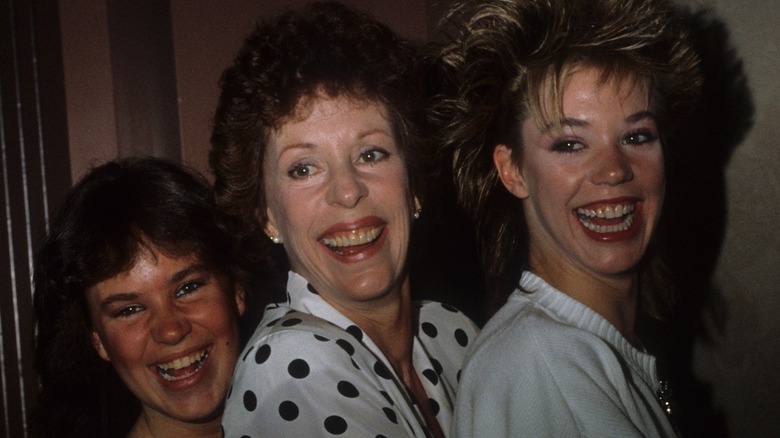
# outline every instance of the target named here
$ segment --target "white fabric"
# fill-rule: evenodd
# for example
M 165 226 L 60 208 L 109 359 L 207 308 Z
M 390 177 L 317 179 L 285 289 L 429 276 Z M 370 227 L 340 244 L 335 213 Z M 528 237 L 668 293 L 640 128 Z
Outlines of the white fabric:
M 455 409 L 453 436 L 466 438 L 477 437 L 640 437 L 675 436 L 675 432 L 655 396 L 658 384 L 654 357 L 636 349 L 608 321 L 586 306 L 554 288 L 532 273 L 524 272 L 519 288 L 482 330 L 466 359 Z
M 288 302 L 268 306 L 261 322 L 239 359 L 227 400 L 223 423 L 225 437 L 328 437 L 332 436 L 367 437 L 425 437 L 427 432 L 422 415 L 385 356 L 365 333 L 308 287 L 308 283 L 303 277 L 291 272 L 288 281 Z M 446 431 L 450 425 L 457 380 L 467 348 L 476 337 L 477 328 L 466 316 L 449 306 L 434 302 L 416 303 L 413 310 L 419 312 L 418 323 L 419 332 L 413 342 L 413 362 L 442 428 Z

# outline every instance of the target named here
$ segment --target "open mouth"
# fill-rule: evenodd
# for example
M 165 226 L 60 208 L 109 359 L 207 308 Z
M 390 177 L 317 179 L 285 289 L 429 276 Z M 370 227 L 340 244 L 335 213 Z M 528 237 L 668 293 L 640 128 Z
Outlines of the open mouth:
M 384 225 L 366 227 L 350 231 L 334 233 L 326 236 L 319 240 L 332 251 L 340 255 L 347 255 L 358 251 L 367 245 L 371 244 L 381 236 L 384 229 Z
M 176 359 L 167 363 L 155 365 L 156 370 L 166 381 L 174 381 L 187 378 L 198 372 L 202 367 L 209 355 L 206 349 L 185 357 Z
M 581 224 L 589 230 L 598 234 L 605 234 L 623 232 L 629 230 L 634 222 L 635 218 L 634 212 L 635 208 L 635 203 L 623 203 L 612 205 L 606 205 L 595 208 L 589 208 L 581 207 L 577 209 L 576 213 Z

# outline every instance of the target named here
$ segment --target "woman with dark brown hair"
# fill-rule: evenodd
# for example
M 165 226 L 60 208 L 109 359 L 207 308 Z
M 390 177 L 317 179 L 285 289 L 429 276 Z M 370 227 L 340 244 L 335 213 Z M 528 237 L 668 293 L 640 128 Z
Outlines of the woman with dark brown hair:
M 240 317 L 250 303 L 260 298 L 262 267 L 249 262 L 243 251 L 252 248 L 236 239 L 232 221 L 220 214 L 209 185 L 198 175 L 175 164 L 152 158 L 111 161 L 93 169 L 71 189 L 35 259 L 34 304 L 36 323 L 35 362 L 42 386 L 32 426 L 33 435 L 47 437 L 138 437 L 221 436 L 220 422 L 232 372 L 240 351 Z M 244 330 L 255 328 L 249 320 Z

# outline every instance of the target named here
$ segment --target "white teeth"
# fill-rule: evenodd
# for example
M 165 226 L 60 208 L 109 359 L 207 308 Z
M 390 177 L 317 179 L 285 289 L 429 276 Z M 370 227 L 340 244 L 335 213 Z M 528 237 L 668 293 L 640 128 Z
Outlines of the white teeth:
M 613 225 L 598 225 L 590 221 L 588 217 L 581 215 L 579 217 L 580 222 L 590 230 L 600 234 L 613 233 L 626 230 L 630 228 L 633 223 L 634 219 L 633 213 L 625 217 L 621 223 Z
M 169 381 L 177 380 L 189 377 L 197 372 L 205 361 L 208 356 L 207 352 L 204 350 L 185 357 L 176 359 L 170 362 L 164 364 L 156 365 L 156 368 L 159 374 L 165 379 Z M 180 376 L 173 376 L 168 373 L 192 366 L 194 364 L 198 365 L 193 371 Z
M 578 208 L 577 213 L 582 216 L 593 218 L 594 217 L 611 219 L 614 218 L 618 218 L 633 213 L 634 209 L 634 204 L 623 204 L 621 205 L 600 207 L 597 209 L 592 209 Z
M 326 245 L 332 248 L 354 246 L 369 243 L 376 239 L 381 233 L 383 228 L 382 225 L 367 229 L 362 229 L 344 233 L 331 235 L 322 239 L 322 242 Z

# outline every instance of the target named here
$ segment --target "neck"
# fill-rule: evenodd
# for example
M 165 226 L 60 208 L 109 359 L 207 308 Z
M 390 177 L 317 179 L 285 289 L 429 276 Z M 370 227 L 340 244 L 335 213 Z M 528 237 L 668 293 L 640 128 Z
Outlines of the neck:
M 342 307 L 338 309 L 363 330 L 385 355 L 402 378 L 406 382 L 406 374 L 414 371 L 412 365 L 412 352 L 414 323 L 411 308 L 409 281 L 407 277 L 403 282 L 398 293 L 390 294 L 380 301 L 375 303 L 369 308 L 346 308 Z
M 635 326 L 638 298 L 635 272 L 612 276 L 598 276 L 587 273 L 569 266 L 553 265 L 549 263 L 541 263 L 537 260 L 531 263 L 531 270 L 555 288 L 587 306 L 610 322 L 630 343 L 636 344 Z
M 199 423 L 192 423 L 180 421 L 160 414 L 144 406 L 144 409 L 128 435 L 128 438 L 151 438 L 182 437 L 217 438 L 222 437 L 221 424 L 221 415 L 207 422 Z

